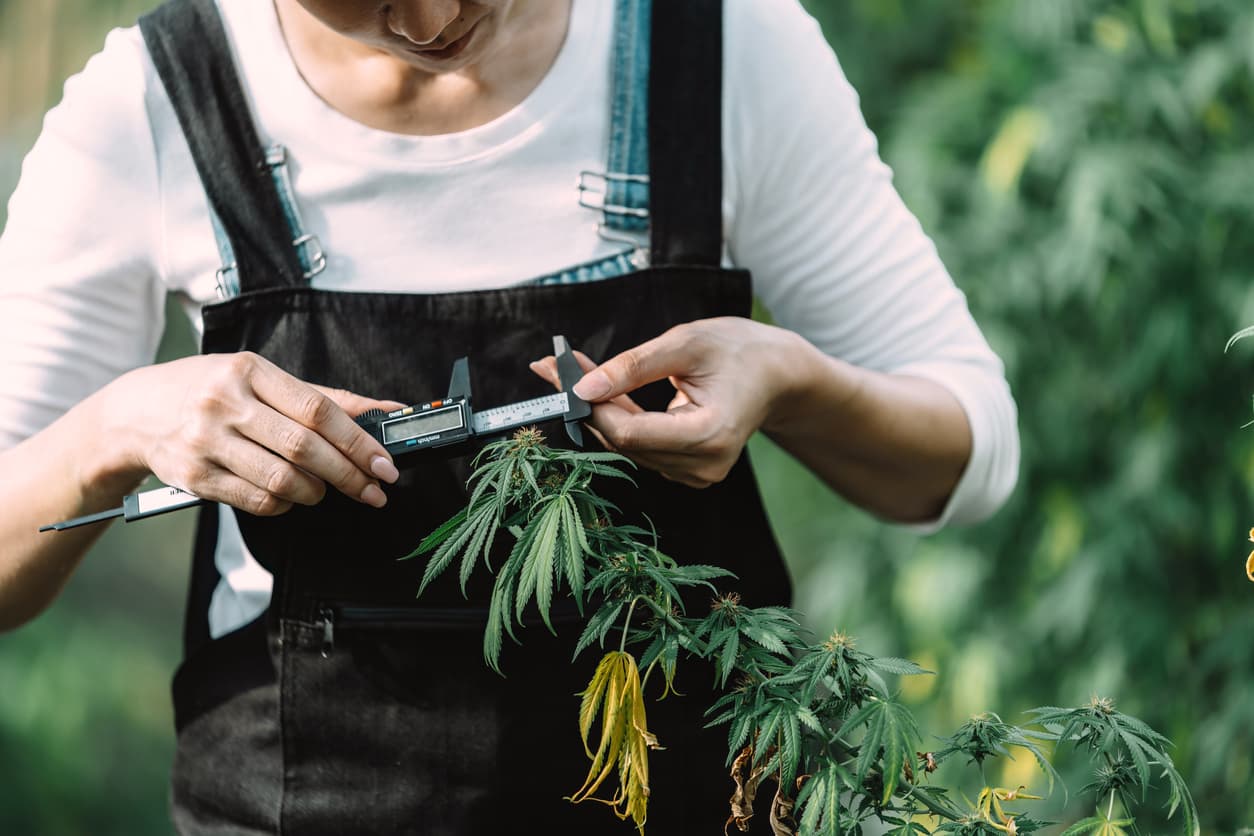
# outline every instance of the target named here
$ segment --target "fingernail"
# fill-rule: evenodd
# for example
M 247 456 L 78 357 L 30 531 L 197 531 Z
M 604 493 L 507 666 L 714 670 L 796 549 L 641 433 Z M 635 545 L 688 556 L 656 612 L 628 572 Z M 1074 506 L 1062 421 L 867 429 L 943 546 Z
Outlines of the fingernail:
M 595 370 L 585 375 L 573 388 L 574 393 L 585 401 L 595 401 L 605 396 L 611 391 L 612 385 L 607 376 L 599 370 Z
M 361 500 L 370 505 L 377 508 L 381 508 L 386 504 L 387 500 L 386 496 L 378 485 L 371 483 L 361 492 Z
M 399 477 L 399 472 L 393 463 L 383 456 L 375 456 L 370 463 L 371 472 L 377 477 L 389 483 L 395 483 Z

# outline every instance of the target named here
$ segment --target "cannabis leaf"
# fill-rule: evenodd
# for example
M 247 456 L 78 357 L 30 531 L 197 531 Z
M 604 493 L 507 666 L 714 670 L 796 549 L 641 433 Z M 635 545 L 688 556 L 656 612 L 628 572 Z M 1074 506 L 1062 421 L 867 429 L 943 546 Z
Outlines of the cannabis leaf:
M 837 734 L 840 738 L 861 727 L 866 727 L 855 768 L 855 778 L 860 783 L 865 780 L 872 766 L 882 758 L 882 773 L 883 789 L 880 803 L 886 805 L 901 780 L 905 764 L 911 759 L 915 744 L 921 737 L 913 716 L 905 707 L 891 700 L 872 698 L 860 709 L 848 718 Z
M 841 794 L 856 789 L 856 783 L 845 768 L 834 762 L 828 764 L 804 783 L 796 799 L 795 810 L 799 811 L 798 819 L 802 834 L 806 836 L 838 836 L 845 832 Z

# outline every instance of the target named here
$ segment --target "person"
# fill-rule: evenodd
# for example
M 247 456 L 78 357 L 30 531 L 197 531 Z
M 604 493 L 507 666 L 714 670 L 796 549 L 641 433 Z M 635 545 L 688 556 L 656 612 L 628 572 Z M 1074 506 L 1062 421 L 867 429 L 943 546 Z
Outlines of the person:
M 180 833 L 601 832 L 605 813 L 561 801 L 587 764 L 560 736 L 587 671 L 569 659 L 577 628 L 532 632 L 505 653 L 506 679 L 485 672 L 478 649 L 486 586 L 435 585 L 414 602 L 420 561 L 395 560 L 465 501 L 466 459 L 395 461 L 351 416 L 440 396 L 453 358 L 470 356 L 479 405 L 541 394 L 555 379 L 548 338 L 561 333 L 583 353 L 586 373 L 575 391 L 595 404 L 590 429 L 641 466 L 640 488 L 621 496 L 625 514 L 647 514 L 668 554 L 734 570 L 749 603 L 788 603 L 791 592 L 743 450 L 760 429 L 858 506 L 923 531 L 984 518 L 1005 500 L 1018 472 L 1015 408 L 1001 369 L 926 235 L 901 202 L 834 55 L 797 1 L 654 3 L 643 0 L 172 0 L 132 28 L 113 32 L 52 112 L 25 164 L 0 245 L 0 584 L 0 629 L 15 629 L 49 605 L 104 526 L 40 535 L 37 525 L 112 508 L 148 474 L 213 501 L 201 510 L 185 631 L 186 658 L 173 680 L 178 746 L 173 774 L 173 816 Z M 654 759 L 651 833 L 712 832 L 727 814 L 722 734 L 702 729 L 702 682 L 689 697 L 650 710 L 667 751 Z M 202 354 L 153 366 L 166 294 L 177 295 L 202 338 Z M 748 318 L 755 293 L 777 324 Z

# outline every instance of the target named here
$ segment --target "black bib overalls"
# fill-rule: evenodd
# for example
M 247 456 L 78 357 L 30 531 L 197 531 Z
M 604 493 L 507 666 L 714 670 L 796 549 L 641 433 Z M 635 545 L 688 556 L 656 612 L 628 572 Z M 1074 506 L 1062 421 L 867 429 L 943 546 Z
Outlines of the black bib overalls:
M 271 606 L 257 621 L 218 639 L 208 638 L 208 599 L 218 577 L 213 561 L 216 508 L 201 512 L 187 613 L 186 657 L 173 682 L 178 745 L 173 777 L 174 819 L 180 832 L 194 834 L 587 834 L 631 832 L 601 805 L 567 803 L 588 769 L 577 729 L 578 698 L 598 660 L 594 651 L 571 663 L 571 651 L 582 626 L 568 618 L 554 638 L 540 626 L 522 631 L 523 647 L 507 644 L 502 659 L 507 679 L 486 670 L 480 649 L 490 578 L 481 573 L 464 600 L 451 573 L 415 600 L 424 561 L 396 561 L 464 503 L 468 459 L 427 458 L 405 467 L 381 512 L 331 492 L 322 503 L 270 519 L 237 514 L 248 550 L 275 576 Z M 442 395 L 455 357 L 470 356 L 476 404 L 496 405 L 551 392 L 526 364 L 550 352 L 554 333 L 598 360 L 639 344 L 680 323 L 713 316 L 750 314 L 751 284 L 745 271 L 721 269 L 720 4 L 717 0 L 662 0 L 653 14 L 648 111 L 651 267 L 605 281 L 435 295 L 325 292 L 310 287 L 295 253 L 213 0 L 174 0 L 140 21 L 146 42 L 183 128 L 208 197 L 235 251 L 241 294 L 204 308 L 203 352 L 255 351 L 302 380 L 410 403 Z M 740 576 L 729 584 L 754 605 L 789 603 L 790 587 L 744 456 L 723 483 L 699 492 L 642 471 L 638 489 L 613 494 L 628 521 L 647 513 L 665 551 L 682 561 L 718 563 Z M 685 697 L 649 703 L 650 723 L 666 749 L 651 757 L 650 835 L 719 834 L 728 811 L 725 729 L 704 730 L 703 710 L 713 701 L 709 669 L 681 661 L 678 683 Z M 635 393 L 645 408 L 664 409 L 672 393 L 663 382 Z M 561 426 L 543 428 L 558 442 Z

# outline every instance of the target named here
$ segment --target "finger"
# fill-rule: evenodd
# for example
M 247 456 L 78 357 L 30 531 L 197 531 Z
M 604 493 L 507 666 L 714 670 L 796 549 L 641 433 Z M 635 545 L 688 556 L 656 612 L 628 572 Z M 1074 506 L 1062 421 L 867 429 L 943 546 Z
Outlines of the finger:
M 599 404 L 594 409 L 590 421 L 615 447 L 627 454 L 644 453 L 684 453 L 697 454 L 703 452 L 702 447 L 712 435 L 710 410 L 684 405 L 667 412 L 629 411 L 613 405 Z
M 668 480 L 696 488 L 705 488 L 724 480 L 734 464 L 734 460 L 715 459 L 711 457 L 676 453 L 635 453 L 628 456 L 639 466 L 658 473 Z
M 288 374 L 262 358 L 258 358 L 248 382 L 259 399 L 280 413 L 325 439 L 360 472 L 363 480 L 377 477 L 393 483 L 399 476 L 391 457 L 380 443 L 358 425 L 332 397 Z M 343 479 L 332 474 L 316 473 L 338 488 Z M 284 450 L 275 450 L 282 455 Z
M 720 423 L 714 410 L 690 405 L 681 405 L 665 413 L 647 412 L 631 415 L 604 409 L 597 418 L 597 427 L 609 443 L 641 465 L 666 474 L 675 480 L 694 487 L 705 487 L 724 480 L 742 453 L 745 439 Z
M 593 426 L 589 424 L 584 424 L 585 428 L 593 435 L 606 451 L 616 453 L 621 452 L 607 439 Z
M 626 454 L 637 466 L 657 473 L 667 480 L 697 489 L 704 489 L 723 481 L 730 471 L 732 462 L 719 463 L 704 458 L 671 454 L 658 455 L 642 454 Z
M 310 475 L 326 482 L 348 496 L 375 507 L 382 507 L 387 501 L 373 475 L 364 473 L 323 435 L 263 404 L 238 428 L 242 435 Z M 269 469 L 261 474 L 263 480 L 254 483 L 270 491 L 269 479 L 292 479 L 291 475 L 274 469 L 273 463 L 267 462 Z M 246 478 L 251 478 L 251 473 L 236 471 Z
M 678 472 L 658 471 L 661 476 L 669 481 L 675 482 L 696 489 L 704 489 L 710 487 L 713 483 L 690 475 L 682 472 Z
M 594 406 L 592 414 L 589 419 L 584 421 L 583 425 L 607 451 L 618 452 L 617 448 L 600 432 L 592 422 L 597 410 L 604 409 L 619 409 L 629 412 L 637 412 L 642 409 L 629 398 L 624 396 L 609 404 L 599 405 Z M 532 369 L 541 377 L 554 383 L 560 389 L 560 382 L 556 381 L 556 367 L 555 360 L 551 357 L 546 359 L 552 362 L 547 367 L 544 360 L 534 361 L 530 364 Z
M 639 466 L 657 472 L 666 479 L 695 488 L 705 488 L 722 479 L 726 472 L 722 470 L 720 476 L 718 465 L 710 466 L 709 457 L 697 452 L 682 451 L 670 453 L 636 450 L 629 452 L 621 450 L 597 428 L 597 418 L 612 415 L 604 422 L 613 425 L 627 415 L 637 414 L 642 410 L 626 396 L 621 396 L 613 402 L 594 406 L 592 419 L 585 423 L 585 427 L 608 451 L 623 453 Z M 531 364 L 536 373 L 551 381 L 556 372 L 555 362 L 545 368 L 542 360 Z M 716 474 L 714 480 L 700 474 L 703 468 L 708 473 Z M 626 410 L 618 405 L 618 401 L 625 401 L 632 407 Z M 677 395 L 676 400 L 686 402 L 686 398 Z M 613 415 L 615 410 L 620 414 Z
M 552 355 L 548 355 L 540 360 L 531 362 L 531 368 L 548 381 L 552 383 L 560 389 L 560 376 L 558 372 L 556 357 Z M 589 357 L 581 351 L 575 350 L 573 355 L 584 373 L 590 372 L 596 368 L 597 364 Z M 537 368 L 537 365 L 543 366 L 542 370 Z
M 557 370 L 555 358 L 550 356 L 539 360 L 533 361 L 529 364 L 529 368 L 542 379 L 551 384 L 557 389 L 561 389 L 560 379 Z
M 704 458 L 680 454 L 638 453 L 622 453 L 640 468 L 658 473 L 664 479 L 698 489 L 706 488 L 726 477 L 726 470 L 712 465 Z
M 532 371 L 555 387 L 558 391 L 562 390 L 560 376 L 557 367 L 556 358 L 551 355 L 529 364 Z M 621 395 L 609 401 L 632 413 L 643 411 L 641 407 L 627 395 Z M 585 372 L 595 368 L 595 364 L 585 355 L 579 352 L 574 352 Z
M 247 438 L 236 436 L 220 442 L 212 459 L 214 463 L 266 493 L 291 504 L 314 505 L 321 501 L 325 494 L 326 485 L 322 480 Z
M 287 512 L 294 504 L 290 501 L 276 496 L 253 483 L 223 468 L 201 460 L 194 475 L 181 480 L 171 479 L 168 484 L 191 491 L 201 498 L 214 502 L 221 502 L 256 516 L 274 516 Z
M 357 418 L 371 410 L 379 410 L 386 413 L 405 408 L 408 404 L 393 400 L 381 400 L 368 398 L 347 390 L 312 384 L 314 388 L 333 400 L 356 422 Z M 399 473 L 390 454 L 385 448 L 386 459 L 375 457 L 371 457 L 371 474 L 389 483 L 395 483 L 399 477 Z
M 655 381 L 674 376 L 682 377 L 698 359 L 692 348 L 693 341 L 683 338 L 681 328 L 673 328 L 662 335 L 618 354 L 587 373 L 574 387 L 575 394 L 589 402 L 600 402 L 634 390 Z
M 676 392 L 672 399 L 668 404 L 667 411 L 671 411 L 681 407 L 691 405 L 693 402 L 687 393 L 676 386 Z M 676 382 L 672 379 L 672 386 Z
M 573 354 L 582 369 L 586 373 L 595 369 L 598 364 L 587 355 L 578 350 L 573 350 Z

